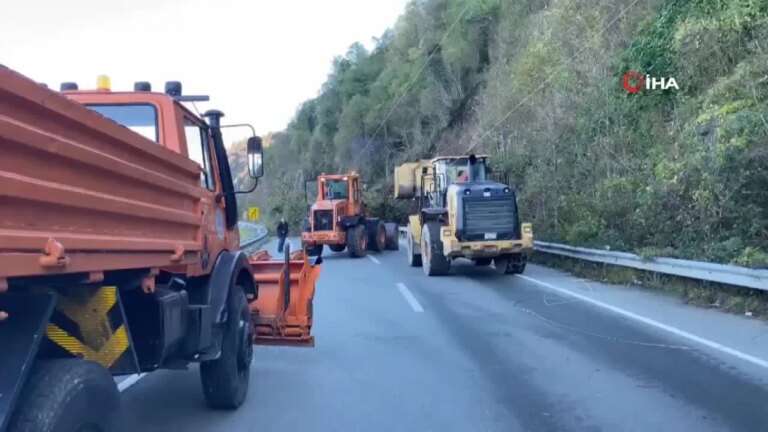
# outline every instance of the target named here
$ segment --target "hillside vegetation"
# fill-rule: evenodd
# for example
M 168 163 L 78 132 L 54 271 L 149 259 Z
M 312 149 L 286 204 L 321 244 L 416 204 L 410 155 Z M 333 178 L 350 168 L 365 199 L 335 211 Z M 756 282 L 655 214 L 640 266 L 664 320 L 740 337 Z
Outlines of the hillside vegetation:
M 332 71 L 316 98 L 304 102 L 285 131 L 270 135 L 263 202 L 272 216 L 285 215 L 296 227 L 306 211 L 302 182 L 323 171 L 360 170 L 375 193 L 367 194 L 379 211 L 392 218 L 402 214 L 390 197 L 393 167 L 402 162 L 443 154 L 474 152 L 492 154 L 496 171 L 507 171 L 519 192 L 520 209 L 525 219 L 533 222 L 536 238 L 573 244 L 636 251 L 646 255 L 674 256 L 754 266 L 768 266 L 768 117 L 768 2 L 757 0 L 636 0 L 418 0 L 411 2 L 392 30 L 382 35 L 371 53 L 358 43 L 334 61 Z M 631 69 L 655 77 L 674 77 L 681 88 L 628 94 L 621 86 L 622 76 Z

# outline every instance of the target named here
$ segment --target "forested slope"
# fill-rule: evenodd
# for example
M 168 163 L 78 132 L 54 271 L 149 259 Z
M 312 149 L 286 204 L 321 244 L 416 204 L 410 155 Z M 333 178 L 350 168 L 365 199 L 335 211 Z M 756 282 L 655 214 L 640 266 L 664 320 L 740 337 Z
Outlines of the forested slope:
M 635 1 L 629 0 L 419 0 L 411 2 L 392 30 L 383 35 L 371 53 L 358 43 L 334 61 L 332 71 L 316 98 L 304 102 L 285 131 L 269 136 L 266 194 L 272 216 L 285 215 L 297 225 L 305 211 L 302 179 L 326 172 L 357 169 L 367 178 L 377 210 L 392 218 L 398 213 L 390 201 L 393 166 L 406 160 L 469 151 L 493 154 L 495 169 L 508 171 L 519 191 L 520 208 L 538 238 L 569 243 L 756 266 L 768 266 L 768 146 L 768 2 L 756 0 Z M 656 77 L 674 77 L 680 88 L 626 93 L 621 84 L 623 75 L 632 69 Z

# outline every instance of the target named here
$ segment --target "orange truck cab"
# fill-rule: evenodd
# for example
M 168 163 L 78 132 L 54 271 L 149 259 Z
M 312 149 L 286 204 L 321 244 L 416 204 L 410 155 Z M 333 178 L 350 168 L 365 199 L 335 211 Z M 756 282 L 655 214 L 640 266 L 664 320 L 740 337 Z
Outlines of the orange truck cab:
M 386 224 L 380 219 L 372 217 L 368 214 L 363 197 L 363 185 L 358 173 L 353 172 L 346 174 L 331 175 L 323 174 L 317 178 L 316 200 L 309 207 L 310 218 L 305 219 L 301 234 L 302 244 L 310 255 L 321 256 L 325 244 L 334 252 L 341 252 L 346 249 L 352 258 L 364 257 L 368 250 L 379 251 L 398 248 L 397 229 L 396 224 Z M 305 183 L 305 195 L 308 193 Z
M 100 77 L 96 90 L 80 91 L 75 83 L 64 83 L 58 93 L 0 65 L 0 348 L 0 432 L 30 430 L 70 432 L 85 424 L 102 431 L 118 405 L 118 393 L 112 376 L 145 373 L 160 369 L 184 369 L 191 363 L 199 363 L 203 391 L 209 406 L 220 410 L 240 407 L 247 395 L 253 344 L 312 346 L 312 303 L 320 260 L 311 263 L 302 250 L 276 260 L 264 252 L 248 255 L 240 249 L 236 194 L 253 192 L 263 174 L 261 139 L 254 135 L 247 140 L 248 173 L 254 183 L 249 190 L 235 191 L 222 132 L 222 113 L 213 109 L 198 117 L 181 103 L 207 100 L 207 96 L 183 96 L 180 82 L 166 82 L 164 92 L 153 92 L 148 82 L 135 83 L 134 91 L 112 92 L 107 77 Z

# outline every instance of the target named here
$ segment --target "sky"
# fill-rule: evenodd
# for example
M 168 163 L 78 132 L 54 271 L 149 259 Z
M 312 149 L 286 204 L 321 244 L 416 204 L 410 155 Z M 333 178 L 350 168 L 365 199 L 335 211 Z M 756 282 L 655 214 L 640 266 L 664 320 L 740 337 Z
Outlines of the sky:
M 0 63 L 56 90 L 63 81 L 76 81 L 82 89 L 95 87 L 97 75 L 103 74 L 110 77 L 113 90 L 132 90 L 134 81 L 150 81 L 155 91 L 162 91 L 165 80 L 182 81 L 184 94 L 202 94 L 211 96 L 211 102 L 197 104 L 200 111 L 216 107 L 225 113 L 224 123 L 251 123 L 259 135 L 284 129 L 302 102 L 317 95 L 331 68 L 333 57 L 344 54 L 352 43 L 359 41 L 371 49 L 373 40 L 394 24 L 405 8 L 407 0 L 64 0 L 6 0 L 0 10 Z

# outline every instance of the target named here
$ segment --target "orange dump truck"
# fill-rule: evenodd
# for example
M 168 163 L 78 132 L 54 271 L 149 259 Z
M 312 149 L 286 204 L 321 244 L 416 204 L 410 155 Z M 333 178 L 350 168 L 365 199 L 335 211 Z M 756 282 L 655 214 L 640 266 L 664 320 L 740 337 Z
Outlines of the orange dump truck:
M 312 300 L 320 266 L 299 251 L 274 261 L 265 251 L 248 256 L 239 249 L 236 194 L 221 131 L 222 112 L 211 110 L 199 118 L 181 103 L 208 98 L 182 95 L 180 82 L 166 82 L 165 92 L 152 92 L 148 83 L 138 82 L 131 92 L 110 92 L 108 78 L 100 77 L 98 90 L 80 91 L 74 83 L 65 83 L 57 93 L 0 65 L 0 431 L 105 431 L 120 402 L 113 376 L 183 368 L 198 362 L 203 391 L 210 408 L 233 409 L 241 405 L 247 394 L 253 344 L 312 346 Z M 261 139 L 255 135 L 248 140 L 247 155 L 254 189 L 263 173 Z

